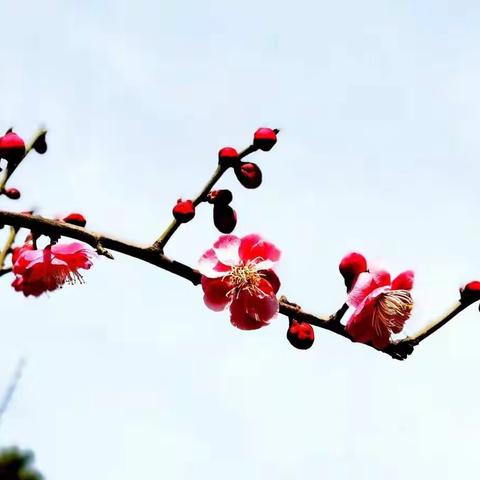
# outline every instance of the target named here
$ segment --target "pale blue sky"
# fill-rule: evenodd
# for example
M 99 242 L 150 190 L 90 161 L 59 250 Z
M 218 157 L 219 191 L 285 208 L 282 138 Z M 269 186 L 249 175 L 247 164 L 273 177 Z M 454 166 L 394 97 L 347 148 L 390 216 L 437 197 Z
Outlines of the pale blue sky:
M 255 128 L 264 125 L 282 128 L 279 144 L 272 152 L 255 156 L 264 171 L 264 184 L 256 191 L 244 191 L 230 174 L 221 183 L 235 190 L 234 204 L 239 214 L 237 234 L 260 232 L 283 249 L 282 292 L 311 311 L 330 313 L 343 303 L 345 289 L 336 267 L 343 254 L 353 249 L 385 262 L 394 272 L 413 267 L 417 275 L 415 315 L 410 330 L 438 314 L 457 298 L 458 285 L 480 276 L 478 206 L 480 199 L 480 53 L 480 3 L 472 1 L 250 1 L 189 2 L 30 0 L 2 4 L 0 127 L 14 126 L 27 138 L 41 123 L 50 127 L 48 156 L 30 156 L 11 183 L 25 194 L 17 204 L 3 199 L 2 208 L 26 209 L 36 205 L 45 216 L 82 210 L 91 228 L 144 244 L 153 241 L 170 220 L 171 207 L 178 196 L 194 196 L 215 166 L 217 149 L 225 145 L 246 147 Z M 283 316 L 258 332 L 242 332 L 229 326 L 228 315 L 211 312 L 203 306 L 201 291 L 159 269 L 119 255 L 114 263 L 101 258 L 87 275 L 85 286 L 69 287 L 41 299 L 24 299 L 2 278 L 0 389 L 6 385 L 20 355 L 29 358 L 24 378 L 0 429 L 0 445 L 16 444 L 34 449 L 47 480 L 227 479 L 331 480 L 473 479 L 480 465 L 477 449 L 480 423 L 478 378 L 480 318 L 474 307 L 419 347 L 413 357 L 404 364 L 321 330 L 309 352 L 297 352 L 286 342 Z M 192 265 L 216 237 L 208 206 L 170 242 L 167 253 Z

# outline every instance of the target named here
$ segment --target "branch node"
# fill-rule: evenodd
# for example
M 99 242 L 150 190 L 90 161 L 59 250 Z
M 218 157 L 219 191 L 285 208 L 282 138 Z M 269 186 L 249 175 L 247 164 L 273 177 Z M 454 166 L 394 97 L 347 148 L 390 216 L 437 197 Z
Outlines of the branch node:
M 98 255 L 104 256 L 112 260 L 114 259 L 114 257 L 108 250 L 104 248 L 100 241 L 98 241 L 96 245 L 96 251 Z

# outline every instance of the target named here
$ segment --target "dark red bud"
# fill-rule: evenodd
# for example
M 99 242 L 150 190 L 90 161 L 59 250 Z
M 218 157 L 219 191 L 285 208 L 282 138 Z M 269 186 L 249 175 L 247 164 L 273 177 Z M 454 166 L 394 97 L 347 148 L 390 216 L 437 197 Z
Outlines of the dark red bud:
M 36 139 L 33 144 L 32 147 L 37 153 L 42 154 L 46 153 L 47 149 L 46 136 L 47 132 L 42 132 Z
M 250 189 L 254 189 L 260 186 L 262 182 L 262 173 L 260 169 L 256 164 L 248 162 L 242 162 L 234 168 L 235 174 L 240 183 L 246 188 Z
M 461 303 L 465 303 L 470 304 L 480 300 L 480 281 L 472 281 L 467 283 L 464 287 L 460 289 L 460 299 Z
M 25 154 L 25 144 L 22 138 L 13 132 L 9 132 L 2 137 L 0 137 L 0 158 L 3 158 L 10 162 L 18 162 L 22 159 Z
M 293 319 L 290 323 L 287 333 L 287 338 L 291 345 L 298 349 L 304 350 L 308 349 L 313 345 L 314 341 L 314 332 L 313 328 L 309 323 L 305 322 L 299 322 Z
M 215 205 L 213 213 L 214 223 L 215 227 L 222 233 L 226 234 L 230 234 L 235 229 L 237 222 L 237 217 L 236 213 L 234 209 L 228 205 Z
M 21 193 L 18 189 L 14 188 L 9 188 L 4 191 L 4 194 L 10 199 L 16 200 L 20 198 L 21 194 Z
M 347 286 L 347 293 L 352 289 L 357 278 L 359 274 L 367 271 L 367 261 L 363 255 L 355 252 L 353 252 L 343 257 L 339 265 L 340 272 L 344 279 L 346 288 Z
M 277 136 L 278 130 L 274 129 L 266 128 L 260 128 L 254 133 L 254 137 L 253 146 L 261 150 L 266 151 L 271 150 L 277 141 Z
M 231 147 L 225 147 L 220 150 L 218 154 L 219 164 L 223 166 L 228 167 L 236 165 L 240 159 L 237 150 Z
M 190 220 L 194 218 L 195 214 L 195 206 L 191 200 L 184 200 L 178 199 L 177 202 L 172 211 L 174 217 L 178 222 L 183 223 L 189 222 Z
M 230 190 L 222 189 L 224 190 L 215 190 L 208 193 L 207 198 L 207 202 L 211 204 L 218 205 L 228 205 L 233 200 L 233 196 Z
M 84 216 L 82 214 L 78 213 L 71 213 L 64 218 L 63 217 L 63 221 L 67 223 L 75 225 L 81 227 L 85 227 L 86 225 L 86 220 Z

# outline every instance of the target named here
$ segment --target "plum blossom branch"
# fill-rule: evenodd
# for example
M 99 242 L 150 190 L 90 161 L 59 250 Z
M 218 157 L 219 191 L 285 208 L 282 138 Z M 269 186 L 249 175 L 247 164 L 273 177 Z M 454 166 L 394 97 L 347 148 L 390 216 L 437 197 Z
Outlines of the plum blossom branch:
M 207 196 L 214 186 L 228 169 L 231 165 L 219 163 L 216 169 L 201 191 L 193 200 L 193 206 L 196 207 L 207 199 Z M 175 218 L 158 239 L 153 243 L 152 248 L 157 251 L 162 252 L 167 243 L 180 226 L 182 224 Z M 252 144 L 242 151 L 238 153 L 238 161 L 250 154 L 258 150 L 258 148 Z M 278 133 L 278 129 L 274 131 Z
M 201 283 L 201 274 L 189 266 L 169 258 L 152 246 L 143 247 L 124 242 L 99 233 L 92 232 L 84 228 L 69 224 L 59 220 L 52 220 L 36 215 L 0 211 L 0 223 L 12 226 L 16 230 L 23 228 L 33 230 L 41 235 L 57 237 L 64 236 L 84 242 L 96 249 L 109 249 L 129 256 L 144 261 L 190 281 L 195 286 Z M 298 305 L 289 301 L 283 295 L 280 299 L 279 313 L 286 316 L 332 332 L 353 341 L 341 321 L 349 307 L 345 304 L 334 314 L 329 316 L 319 316 L 305 311 Z M 436 331 L 474 302 L 455 303 L 453 308 L 444 315 L 433 321 L 415 335 L 390 344 L 386 348 L 379 350 L 395 359 L 404 360 L 413 352 L 414 347 Z M 370 343 L 366 345 L 375 348 Z

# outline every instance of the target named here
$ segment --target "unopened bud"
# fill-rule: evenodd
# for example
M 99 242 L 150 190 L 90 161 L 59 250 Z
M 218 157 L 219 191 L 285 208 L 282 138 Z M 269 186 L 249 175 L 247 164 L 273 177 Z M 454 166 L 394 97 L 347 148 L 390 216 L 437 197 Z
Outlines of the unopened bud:
M 237 223 L 237 217 L 236 213 L 234 209 L 228 205 L 215 205 L 214 208 L 213 215 L 215 227 L 222 233 L 226 234 L 230 234 L 234 230 Z
M 4 194 L 10 199 L 16 200 L 20 198 L 21 197 L 21 193 L 18 189 L 14 188 L 9 188 L 4 191 Z
M 363 255 L 355 252 L 352 252 L 343 257 L 339 265 L 340 272 L 344 279 L 346 288 L 347 286 L 347 293 L 352 289 L 357 279 L 359 274 L 367 271 L 367 261 Z
M 86 225 L 86 220 L 84 216 L 82 214 L 78 213 L 70 213 L 70 214 L 63 218 L 63 221 L 67 223 L 81 227 L 85 227 Z
M 460 289 L 460 302 L 470 304 L 480 300 L 480 281 L 472 281 L 467 283 L 464 287 Z
M 178 199 L 177 202 L 172 211 L 174 217 L 178 222 L 182 223 L 186 223 L 193 219 L 195 215 L 195 206 L 191 200 L 184 200 Z
M 207 198 L 207 202 L 211 204 L 218 205 L 226 205 L 230 204 L 233 199 L 233 196 L 230 190 L 225 189 L 221 190 L 214 190 L 208 193 Z
M 17 163 L 22 159 L 25 154 L 25 144 L 22 138 L 13 132 L 9 132 L 2 137 L 0 137 L 0 158 L 3 158 L 10 162 Z
M 262 182 L 262 173 L 260 169 L 256 164 L 249 162 L 242 162 L 236 166 L 234 170 L 237 178 L 242 185 L 246 188 L 250 189 L 254 189 L 260 186 Z
M 45 131 L 40 134 L 36 139 L 32 145 L 32 147 L 37 153 L 42 154 L 46 153 L 47 149 L 46 136 L 47 132 Z
M 225 147 L 220 150 L 218 154 L 219 164 L 223 166 L 228 167 L 235 166 L 239 161 L 239 155 L 236 149 L 229 147 Z
M 266 151 L 271 150 L 277 141 L 277 136 L 278 130 L 269 128 L 260 128 L 254 133 L 254 137 L 253 146 L 261 150 Z
M 291 345 L 298 349 L 304 350 L 308 349 L 313 345 L 314 341 L 314 332 L 313 328 L 309 323 L 305 322 L 300 322 L 293 319 L 290 321 L 290 325 L 287 332 L 287 338 Z

